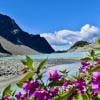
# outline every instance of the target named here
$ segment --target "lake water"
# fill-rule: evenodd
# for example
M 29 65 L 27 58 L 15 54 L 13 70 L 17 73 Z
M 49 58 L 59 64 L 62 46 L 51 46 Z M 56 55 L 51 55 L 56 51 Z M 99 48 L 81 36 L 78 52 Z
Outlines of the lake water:
M 56 59 L 63 58 L 67 59 L 76 58 L 82 58 L 87 56 L 88 52 L 74 52 L 70 53 L 59 53 L 45 54 L 32 55 L 28 55 L 34 59 L 46 59 L 44 58 L 52 59 Z M 5 60 L 16 59 L 14 60 L 19 59 L 25 59 L 25 56 L 23 56 L 17 55 L 19 56 L 5 57 L 1 57 L 0 60 L 4 59 Z
M 29 55 L 31 58 L 36 59 L 46 59 L 44 58 L 53 59 L 61 59 L 59 58 L 64 59 L 71 59 L 78 58 L 79 59 L 87 56 L 88 54 L 88 52 L 73 52 L 71 53 L 60 53 L 46 54 L 33 55 Z M 80 62 L 70 63 L 66 62 L 66 64 L 54 66 L 53 65 L 52 69 L 56 69 L 60 70 L 58 69 L 62 70 L 67 69 L 69 72 L 69 76 L 71 76 L 75 74 L 81 65 L 80 66 Z M 20 60 L 25 59 L 25 56 L 21 56 L 20 55 L 16 56 L 8 57 L 0 58 L 0 60 L 9 60 L 13 59 L 14 60 L 19 59 Z M 51 70 L 50 68 L 49 70 Z
M 47 54 L 32 55 L 29 56 L 32 57 L 34 59 L 46 59 L 44 58 L 53 59 L 59 59 L 60 58 L 65 59 L 69 59 L 78 58 L 78 59 L 86 57 L 89 53 L 87 52 L 73 52 L 71 53 L 61 53 Z M 67 69 L 68 73 L 69 71 L 68 76 L 71 77 L 69 76 L 74 76 L 79 70 L 79 69 L 81 66 L 80 62 L 74 62 L 70 63 L 66 62 L 66 64 L 59 65 L 50 67 L 47 72 L 45 75 L 44 73 L 44 80 L 48 79 L 47 78 L 47 76 L 48 71 L 55 69 L 58 70 L 62 70 Z M 18 56 L 16 57 L 12 57 L 12 59 L 25 59 L 25 56 Z
M 79 59 L 87 56 L 88 54 L 88 52 L 74 52 L 72 53 L 61 53 L 47 54 L 32 55 L 28 55 L 32 58 L 35 59 L 46 59 L 44 58 L 53 59 L 61 59 L 59 58 L 64 59 L 72 59 L 76 58 L 77 59 L 78 58 Z M 80 66 L 80 62 L 70 63 L 66 62 L 66 64 L 54 66 L 53 65 L 52 69 L 56 69 L 60 70 L 58 69 L 62 70 L 67 69 L 69 71 L 69 75 L 72 75 L 76 73 L 74 72 L 78 72 L 77 71 L 81 65 Z M 0 58 L 0 60 L 9 60 L 13 59 L 14 60 L 19 59 L 20 60 L 25 59 L 25 56 L 23 56 L 17 55 L 19 56 L 6 57 Z M 50 68 L 49 70 L 51 70 Z

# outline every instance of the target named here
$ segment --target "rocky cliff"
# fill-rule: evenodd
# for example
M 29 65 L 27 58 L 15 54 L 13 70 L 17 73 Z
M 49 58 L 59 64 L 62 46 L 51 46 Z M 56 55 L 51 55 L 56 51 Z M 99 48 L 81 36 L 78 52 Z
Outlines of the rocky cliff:
M 17 50 L 18 52 L 18 50 L 20 51 L 22 50 L 20 49 L 24 49 L 21 51 L 25 52 L 23 51 L 25 51 L 26 48 L 27 49 L 25 53 L 27 54 L 27 53 L 29 54 L 28 50 L 31 50 L 32 54 L 33 53 L 35 52 L 32 52 L 32 50 L 36 52 L 43 53 L 50 53 L 54 52 L 54 50 L 49 44 L 46 39 L 42 37 L 39 35 L 33 35 L 23 31 L 16 23 L 14 20 L 9 17 L 10 16 L 0 14 L 0 35 L 1 39 L 0 44 L 2 44 L 2 40 L 4 40 L 5 38 L 6 43 L 5 45 L 4 42 L 2 46 L 4 46 L 4 48 L 6 44 L 6 48 L 7 51 L 8 49 L 7 53 L 8 52 L 12 54 L 16 54 L 18 53 L 14 53 L 14 50 L 13 53 L 11 49 L 10 51 L 10 48 L 13 48 L 9 46 L 12 46 L 8 44 L 8 47 L 7 45 L 7 41 L 11 43 L 9 44 L 13 44 L 13 46 L 14 48 L 14 45 Z M 22 48 L 19 48 L 21 47 L 24 46 L 24 48 L 25 49 Z M 21 53 L 19 52 L 18 54 L 22 54 L 22 52 Z M 9 50 L 8 48 L 9 47 Z

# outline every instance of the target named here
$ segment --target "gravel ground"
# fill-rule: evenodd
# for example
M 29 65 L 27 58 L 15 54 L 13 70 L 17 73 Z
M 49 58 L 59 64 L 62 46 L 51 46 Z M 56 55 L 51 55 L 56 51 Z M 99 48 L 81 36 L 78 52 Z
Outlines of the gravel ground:
M 3 60 L 0 60 L 0 82 L 2 80 L 6 80 L 6 79 L 14 77 L 19 75 L 18 71 L 24 67 L 24 66 L 21 62 L 20 60 L 5 60 L 7 61 Z M 46 67 L 50 67 L 58 65 L 72 63 L 72 60 L 70 59 L 49 59 L 46 64 Z M 35 62 L 36 68 L 39 63 L 40 61 L 41 63 L 41 59 L 35 59 Z M 73 58 L 73 63 L 75 61 Z
M 22 61 L 16 60 L 10 60 L 6 61 L 2 60 L 1 62 L 0 60 L 0 81 L 1 81 L 14 77 L 19 75 L 18 71 L 24 67 L 22 63 L 20 62 Z
M 24 66 L 21 62 L 20 60 L 15 60 L 9 59 L 11 60 L 6 60 L 2 59 L 4 60 L 0 60 L 0 87 L 4 86 L 5 83 L 5 85 L 18 82 L 18 80 L 19 80 L 24 76 L 20 74 L 19 75 L 19 70 L 21 70 Z M 75 62 L 79 60 L 76 60 L 72 59 L 74 60 L 68 59 L 49 59 L 45 67 L 49 67 L 48 68 L 52 67 L 56 65 L 67 64 L 65 63 L 69 64 L 67 63 L 72 63 L 72 61 L 76 61 Z M 36 67 L 37 67 L 41 60 L 42 59 L 35 59 L 35 63 Z

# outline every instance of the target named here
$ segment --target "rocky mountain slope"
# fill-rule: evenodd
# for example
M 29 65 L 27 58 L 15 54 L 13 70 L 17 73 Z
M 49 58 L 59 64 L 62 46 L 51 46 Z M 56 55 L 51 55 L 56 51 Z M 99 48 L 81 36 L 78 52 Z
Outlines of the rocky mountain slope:
M 35 54 L 39 52 L 40 53 L 50 53 L 54 52 L 54 50 L 49 44 L 46 39 L 42 37 L 39 35 L 33 35 L 23 31 L 16 23 L 15 21 L 8 16 L 0 14 L 0 44 L 2 44 L 1 46 L 5 51 L 10 53 L 11 54 L 32 54 L 36 53 Z M 1 50 L 0 52 L 3 53 L 1 52 L 5 52 L 0 49 Z
M 70 47 L 67 51 L 68 52 L 81 51 L 83 52 L 86 51 L 84 52 L 89 51 L 93 49 L 94 49 L 94 50 L 99 47 L 99 45 L 95 43 L 90 43 L 86 41 L 78 41 L 74 44 L 72 44 L 74 45 Z
M 0 41 L 2 50 L 2 52 L 0 48 L 0 52 L 10 54 L 16 55 L 20 55 L 31 54 L 38 54 L 38 52 L 24 45 L 16 45 L 11 42 L 0 36 Z M 4 51 L 5 51 L 6 52 L 4 52 Z

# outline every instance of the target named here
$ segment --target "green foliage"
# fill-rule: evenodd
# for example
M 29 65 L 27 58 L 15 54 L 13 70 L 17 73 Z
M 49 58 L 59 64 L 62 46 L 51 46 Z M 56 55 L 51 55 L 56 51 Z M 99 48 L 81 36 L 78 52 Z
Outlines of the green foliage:
M 53 100 L 67 100 L 67 98 L 72 94 L 70 93 L 64 93 L 60 94 L 60 95 L 53 98 Z
M 47 61 L 47 59 L 44 59 L 44 60 L 40 62 L 39 66 L 37 67 L 37 71 L 35 72 L 40 73 L 40 70 L 43 69 L 44 66 Z
M 92 71 L 92 72 L 99 71 L 100 71 L 100 66 L 97 66 L 93 68 Z
M 81 59 L 81 60 L 86 61 L 92 61 L 90 60 L 94 61 L 98 60 L 98 57 L 100 57 L 100 53 L 97 53 L 93 50 L 92 50 L 88 53 L 90 54 L 86 57 Z
M 95 56 L 95 52 L 96 51 L 92 50 L 90 52 L 91 57 L 94 57 Z
M 60 71 L 64 77 L 68 77 L 68 73 L 69 71 L 68 72 L 65 68 L 65 70 Z
M 11 96 L 13 92 L 11 89 L 11 85 L 10 85 L 4 89 L 3 92 L 3 96 L 7 95 L 5 96 Z
M 22 60 L 22 63 L 28 68 L 32 70 L 33 70 L 34 66 L 34 64 L 33 59 L 32 59 L 28 56 L 27 55 L 25 60 Z
M 34 73 L 32 72 L 28 72 L 24 78 L 20 80 L 23 82 L 28 80 L 33 77 Z
M 97 42 L 95 43 L 100 44 L 100 38 L 95 41 Z
M 82 58 L 81 60 L 86 61 L 90 61 L 92 59 L 89 57 L 84 57 L 86 58 Z
M 48 84 L 48 86 L 51 86 L 49 87 L 54 86 L 62 86 L 63 82 L 63 80 L 59 80 L 61 81 L 53 81 Z
M 100 94 L 97 94 L 95 98 L 95 100 L 100 100 Z
M 22 88 L 23 84 L 22 82 L 19 82 L 15 84 L 20 88 Z
M 92 60 L 96 61 L 97 59 L 96 52 L 93 50 L 90 51 L 90 56 L 91 60 Z
M 72 94 L 75 90 L 77 88 L 74 87 L 68 92 L 63 91 L 59 92 L 58 96 L 54 97 L 53 100 L 68 100 L 69 97 L 73 95 Z
M 74 96 L 73 99 L 74 100 L 90 100 L 87 94 L 78 94 Z
M 100 53 L 96 53 L 95 55 L 96 57 L 100 57 Z
M 21 88 L 22 88 L 23 83 L 29 80 L 29 79 L 33 79 L 32 78 L 34 74 L 34 73 L 30 71 L 30 72 L 27 73 L 24 78 L 21 79 L 20 82 L 17 83 L 17 86 Z

